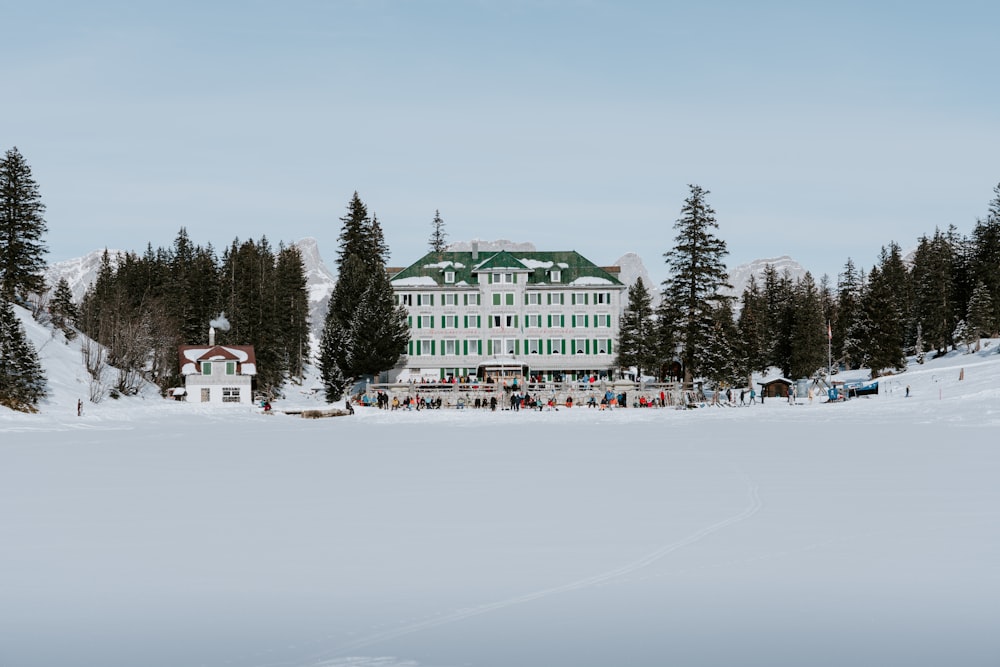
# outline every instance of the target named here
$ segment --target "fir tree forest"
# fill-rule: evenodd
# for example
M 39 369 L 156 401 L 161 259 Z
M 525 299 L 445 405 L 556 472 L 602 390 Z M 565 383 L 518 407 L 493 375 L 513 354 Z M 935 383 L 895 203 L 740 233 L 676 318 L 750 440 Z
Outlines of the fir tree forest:
M 306 280 L 300 253 L 294 246 L 237 238 L 219 252 L 210 244 L 200 245 L 181 227 L 172 245 L 112 258 L 105 251 L 99 273 L 80 303 L 74 303 L 68 284 L 44 285 L 46 210 L 26 158 L 14 147 L 0 160 L 0 405 L 32 411 L 45 394 L 45 378 L 37 356 L 11 306 L 21 305 L 70 337 L 86 335 L 84 361 L 92 373 L 105 366 L 118 369 L 113 393 L 130 394 L 144 381 L 154 382 L 164 391 L 179 384 L 178 346 L 206 342 L 210 321 L 223 319 L 229 326 L 217 329 L 218 344 L 253 345 L 257 355 L 256 391 L 278 397 L 286 383 L 300 381 L 315 362 L 329 401 L 340 400 L 352 382 L 390 370 L 403 355 L 408 338 L 405 309 L 396 305 L 386 268 L 389 251 L 379 222 L 355 192 L 343 217 L 336 263 L 338 276 L 317 350 L 310 349 Z M 808 274 L 796 279 L 769 267 L 737 297 L 725 297 L 727 248 L 704 188 L 693 184 L 674 225 L 672 246 L 664 225 L 664 258 L 669 276 L 659 288 L 660 306 L 653 308 L 653 288 L 640 281 L 630 286 L 620 325 L 616 374 L 629 370 L 664 380 L 706 381 L 710 386 L 745 386 L 750 375 L 776 369 L 790 379 L 826 372 L 830 359 L 836 368 L 870 368 L 873 376 L 902 369 L 909 354 L 919 360 L 954 349 L 973 349 L 982 337 L 1000 335 L 1000 186 L 967 237 L 952 226 L 925 232 L 907 258 L 896 240 L 886 243 L 872 266 L 859 266 L 849 257 L 836 279 Z M 444 223 L 436 210 L 432 224 L 431 247 L 444 246 Z

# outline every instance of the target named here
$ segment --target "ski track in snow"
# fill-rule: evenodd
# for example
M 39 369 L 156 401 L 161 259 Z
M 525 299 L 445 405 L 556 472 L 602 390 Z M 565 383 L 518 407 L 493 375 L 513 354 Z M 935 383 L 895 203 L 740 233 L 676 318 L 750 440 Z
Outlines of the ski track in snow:
M 742 469 L 736 469 L 747 487 L 748 503 L 740 512 L 704 527 L 680 539 L 662 546 L 638 559 L 618 567 L 577 581 L 539 590 L 511 598 L 470 608 L 460 609 L 454 612 L 429 619 L 406 624 L 394 629 L 372 634 L 344 644 L 333 650 L 310 658 L 309 667 L 332 667 L 341 664 L 337 657 L 376 644 L 514 606 L 551 596 L 603 585 L 628 576 L 653 564 L 679 549 L 686 547 L 728 527 L 748 519 L 757 513 L 763 506 L 757 486 Z

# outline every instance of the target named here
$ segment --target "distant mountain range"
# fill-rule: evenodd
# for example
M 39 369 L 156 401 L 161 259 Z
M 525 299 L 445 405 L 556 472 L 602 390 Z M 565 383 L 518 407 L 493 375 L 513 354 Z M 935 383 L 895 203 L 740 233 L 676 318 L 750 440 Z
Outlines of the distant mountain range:
M 322 259 L 317 241 L 313 238 L 304 238 L 294 244 L 302 255 L 309 296 L 311 328 L 314 336 L 314 344 L 318 342 L 330 296 L 337 279 Z M 104 250 L 96 250 L 85 256 L 53 264 L 44 272 L 48 285 L 55 285 L 61 277 L 67 280 L 75 301 L 79 302 L 90 285 L 96 280 Z M 775 258 L 761 259 L 732 268 L 729 272 L 729 282 L 734 289 L 723 292 L 739 299 L 753 274 L 759 282 L 766 266 L 770 264 L 781 273 L 787 270 L 793 280 L 804 276 L 806 270 L 788 255 Z M 653 296 L 654 308 L 659 302 L 659 284 L 654 283 L 640 256 L 630 251 L 610 264 L 620 267 L 619 279 L 630 287 L 640 277 Z M 534 244 L 498 240 L 494 241 L 477 241 L 480 251 L 492 252 L 502 250 L 530 252 L 535 250 Z M 107 250 L 112 266 L 116 267 L 126 252 L 118 250 Z M 471 250 L 472 241 L 450 243 L 448 250 Z

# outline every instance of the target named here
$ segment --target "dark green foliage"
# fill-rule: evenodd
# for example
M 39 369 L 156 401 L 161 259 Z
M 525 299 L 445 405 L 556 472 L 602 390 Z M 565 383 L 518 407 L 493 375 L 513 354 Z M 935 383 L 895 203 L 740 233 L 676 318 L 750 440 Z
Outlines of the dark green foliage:
M 741 366 L 739 370 L 741 377 L 748 378 L 753 371 L 763 372 L 767 370 L 770 346 L 770 337 L 765 297 L 761 294 L 755 277 L 751 276 L 750 280 L 742 296 L 742 305 L 737 323 L 737 349 Z
M 738 335 L 730 301 L 722 300 L 710 312 L 710 328 L 701 357 L 701 374 L 717 388 L 743 385 L 747 379 L 742 370 L 746 364 L 740 355 L 737 343 Z
M 677 337 L 686 382 L 691 382 L 693 378 L 701 373 L 706 346 L 714 334 L 713 313 L 725 299 L 718 291 L 727 285 L 728 274 L 723 260 L 728 253 L 724 241 L 715 236 L 714 232 L 718 227 L 714 211 L 706 202 L 707 191 L 696 185 L 690 185 L 690 196 L 686 199 L 674 228 L 677 232 L 674 249 L 664 254 L 670 276 L 664 283 L 664 300 L 669 303 L 665 308 L 676 320 Z
M 39 401 L 46 395 L 46 380 L 36 350 L 29 340 L 11 304 L 6 298 L 0 297 L 0 405 L 23 412 L 35 412 Z
M 52 297 L 49 303 L 49 311 L 55 324 L 61 328 L 65 328 L 69 325 L 75 323 L 79 315 L 79 310 L 74 302 L 70 286 L 65 278 L 60 278 L 53 292 Z
M 980 337 L 991 334 L 994 323 L 994 310 L 990 290 L 985 283 L 980 282 L 973 293 L 969 303 L 965 320 L 969 330 L 969 337 L 975 341 L 978 350 Z
M 429 240 L 430 250 L 433 252 L 443 252 L 446 246 L 445 239 L 447 235 L 444 230 L 444 223 L 437 209 L 435 215 L 432 221 L 432 233 Z
M 1000 331 L 1000 184 L 994 188 L 996 196 L 991 202 L 987 218 L 978 221 L 973 231 L 971 243 L 970 271 L 973 284 L 982 284 L 989 296 L 992 312 L 984 333 L 994 334 Z
M 792 297 L 792 321 L 791 325 L 789 365 L 786 371 L 786 377 L 794 379 L 809 377 L 827 365 L 827 327 L 824 315 L 821 295 L 816 287 L 811 274 L 807 272 L 803 278 L 796 283 Z
M 256 389 L 274 394 L 290 375 L 300 376 L 308 354 L 307 307 L 304 270 L 297 250 L 283 248 L 276 256 L 267 240 L 239 242 L 235 239 L 219 262 L 211 246 L 194 246 L 183 227 L 171 248 L 154 250 L 150 245 L 142 257 L 130 252 L 114 263 L 106 252 L 96 280 L 83 299 L 80 318 L 82 330 L 107 347 L 109 363 L 122 371 L 116 391 L 126 394 L 135 390 L 142 376 L 164 389 L 181 384 L 176 351 L 181 344 L 207 344 L 209 323 L 225 312 L 232 328 L 216 331 L 218 344 L 253 345 L 257 356 Z
M 945 352 L 951 343 L 953 331 L 958 318 L 956 288 L 953 271 L 955 264 L 956 249 L 945 235 L 936 229 L 933 238 L 921 237 L 915 252 L 910 281 L 913 296 L 915 324 L 920 326 L 924 344 L 928 344 L 940 354 Z
M 409 338 L 405 307 L 395 305 L 393 291 L 385 269 L 388 249 L 377 217 L 368 218 L 366 207 L 355 191 L 344 217 L 337 262 L 338 279 L 331 298 L 320 343 L 320 367 L 327 398 L 331 402 L 341 398 L 346 387 L 355 380 L 367 376 L 374 377 L 392 368 L 403 353 Z
M 624 313 L 620 318 L 619 337 L 617 344 L 618 355 L 616 365 L 620 368 L 636 367 L 638 376 L 649 375 L 659 376 L 658 368 L 661 356 L 656 337 L 656 325 L 652 303 L 652 298 L 642 279 L 638 278 L 628 291 L 628 304 Z
M 0 163 L 0 296 L 9 300 L 17 298 L 26 299 L 30 293 L 39 294 L 45 290 L 43 271 L 45 267 L 44 256 L 47 251 L 42 239 L 47 230 L 43 215 L 45 208 L 41 201 L 38 187 L 32 177 L 30 168 L 16 147 L 7 151 Z

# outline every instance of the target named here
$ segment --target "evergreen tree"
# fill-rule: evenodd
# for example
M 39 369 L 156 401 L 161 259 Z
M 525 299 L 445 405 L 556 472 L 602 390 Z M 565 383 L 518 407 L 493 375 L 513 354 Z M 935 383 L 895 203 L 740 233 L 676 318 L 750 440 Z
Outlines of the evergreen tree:
M 68 282 L 65 277 L 61 277 L 56 286 L 49 304 L 49 310 L 53 318 L 54 323 L 61 328 L 65 328 L 68 324 L 75 323 L 79 315 L 78 309 L 73 300 L 73 296 Z
M 1000 332 L 1000 184 L 993 189 L 997 196 L 991 201 L 987 218 L 978 221 L 973 231 L 971 241 L 970 273 L 976 287 L 981 284 L 985 287 L 991 303 L 992 311 L 984 332 L 990 334 Z
M 848 350 L 849 331 L 856 327 L 856 321 L 860 314 L 860 297 L 863 281 L 859 276 L 852 259 L 848 258 L 845 264 L 843 272 L 838 277 L 836 318 L 831 323 L 832 336 L 831 347 L 835 359 L 844 358 L 849 368 L 857 368 L 856 364 Z
M 36 350 L 29 340 L 11 304 L 6 298 L 0 297 L 0 405 L 19 411 L 33 412 L 37 411 L 37 404 L 46 394 L 46 380 Z
M 368 218 L 367 209 L 356 191 L 348 205 L 348 213 L 341 219 L 343 226 L 340 236 L 341 247 L 338 252 L 338 279 L 329 304 L 319 351 L 321 372 L 328 400 L 339 400 L 345 386 L 363 376 L 374 376 L 393 367 L 405 350 L 409 337 L 405 307 L 395 305 L 394 294 L 385 269 L 388 251 L 380 225 L 376 217 Z
M 873 268 L 869 275 L 868 286 L 862 305 L 865 312 L 866 323 L 869 328 L 864 340 L 865 354 L 873 378 L 886 369 L 902 370 L 905 366 L 902 317 L 899 309 L 898 286 L 894 280 L 890 280 L 882 267 L 891 264 L 890 252 L 883 252 L 882 265 Z
M 739 349 L 736 343 L 738 336 L 730 300 L 721 300 L 710 310 L 710 334 L 707 338 L 701 356 L 701 373 L 718 390 L 722 388 L 743 385 L 747 379 L 742 370 L 746 365 L 745 360 L 741 359 Z
M 707 204 L 705 197 L 710 193 L 696 185 L 690 185 L 690 196 L 686 199 L 674 228 L 677 232 L 674 248 L 664 255 L 671 276 L 664 283 L 664 299 L 670 303 L 669 307 L 676 315 L 685 381 L 689 383 L 700 373 L 704 352 L 713 333 L 713 312 L 727 298 L 719 294 L 720 288 L 727 287 L 727 273 L 723 258 L 728 254 L 725 242 L 714 235 L 713 230 L 718 228 L 714 210 Z
M 811 275 L 808 271 L 803 278 L 797 282 L 794 290 L 792 311 L 793 315 L 792 330 L 790 340 L 790 351 L 789 366 L 786 373 L 787 377 L 795 379 L 812 376 L 815 372 L 825 367 L 827 363 L 827 331 L 822 304 L 822 300 Z
M 742 377 L 749 378 L 754 371 L 765 372 L 768 366 L 770 339 L 767 322 L 766 303 L 755 278 L 752 274 L 742 296 L 742 305 L 737 323 L 737 345 L 739 352 L 738 357 L 743 363 L 740 373 Z
M 969 302 L 967 313 L 965 320 L 967 325 L 970 338 L 975 341 L 976 351 L 980 349 L 980 338 L 992 332 L 994 311 L 990 290 L 985 283 L 980 282 L 975 289 Z
M 431 252 L 443 252 L 446 247 L 445 239 L 447 235 L 444 230 L 444 223 L 437 209 L 435 215 L 432 221 L 432 233 L 429 242 Z
M 47 230 L 42 214 L 46 208 L 41 201 L 38 186 L 32 177 L 30 168 L 16 147 L 7 151 L 0 163 L 0 296 L 12 301 L 15 297 L 26 298 L 29 293 L 42 293 L 45 288 L 43 273 L 45 267 L 44 256 L 47 251 L 42 239 Z
M 628 304 L 624 313 L 620 318 L 619 337 L 617 345 L 618 354 L 616 364 L 620 368 L 635 367 L 639 377 L 651 374 L 659 376 L 658 368 L 660 357 L 656 343 L 654 314 L 651 295 L 640 277 L 628 289 Z
M 910 280 L 913 297 L 913 317 L 921 329 L 922 338 L 941 354 L 946 351 L 952 339 L 951 335 L 957 319 L 956 307 L 957 303 L 954 271 L 955 263 L 955 251 L 951 241 L 937 229 L 933 238 L 921 237 L 915 252 Z
M 285 247 L 281 246 L 277 256 L 274 279 L 275 285 L 275 297 L 276 319 L 281 347 L 282 366 L 287 368 L 290 377 L 302 379 L 304 372 L 304 367 L 309 357 L 309 325 L 308 320 L 309 308 L 306 278 L 301 253 L 296 246 Z

